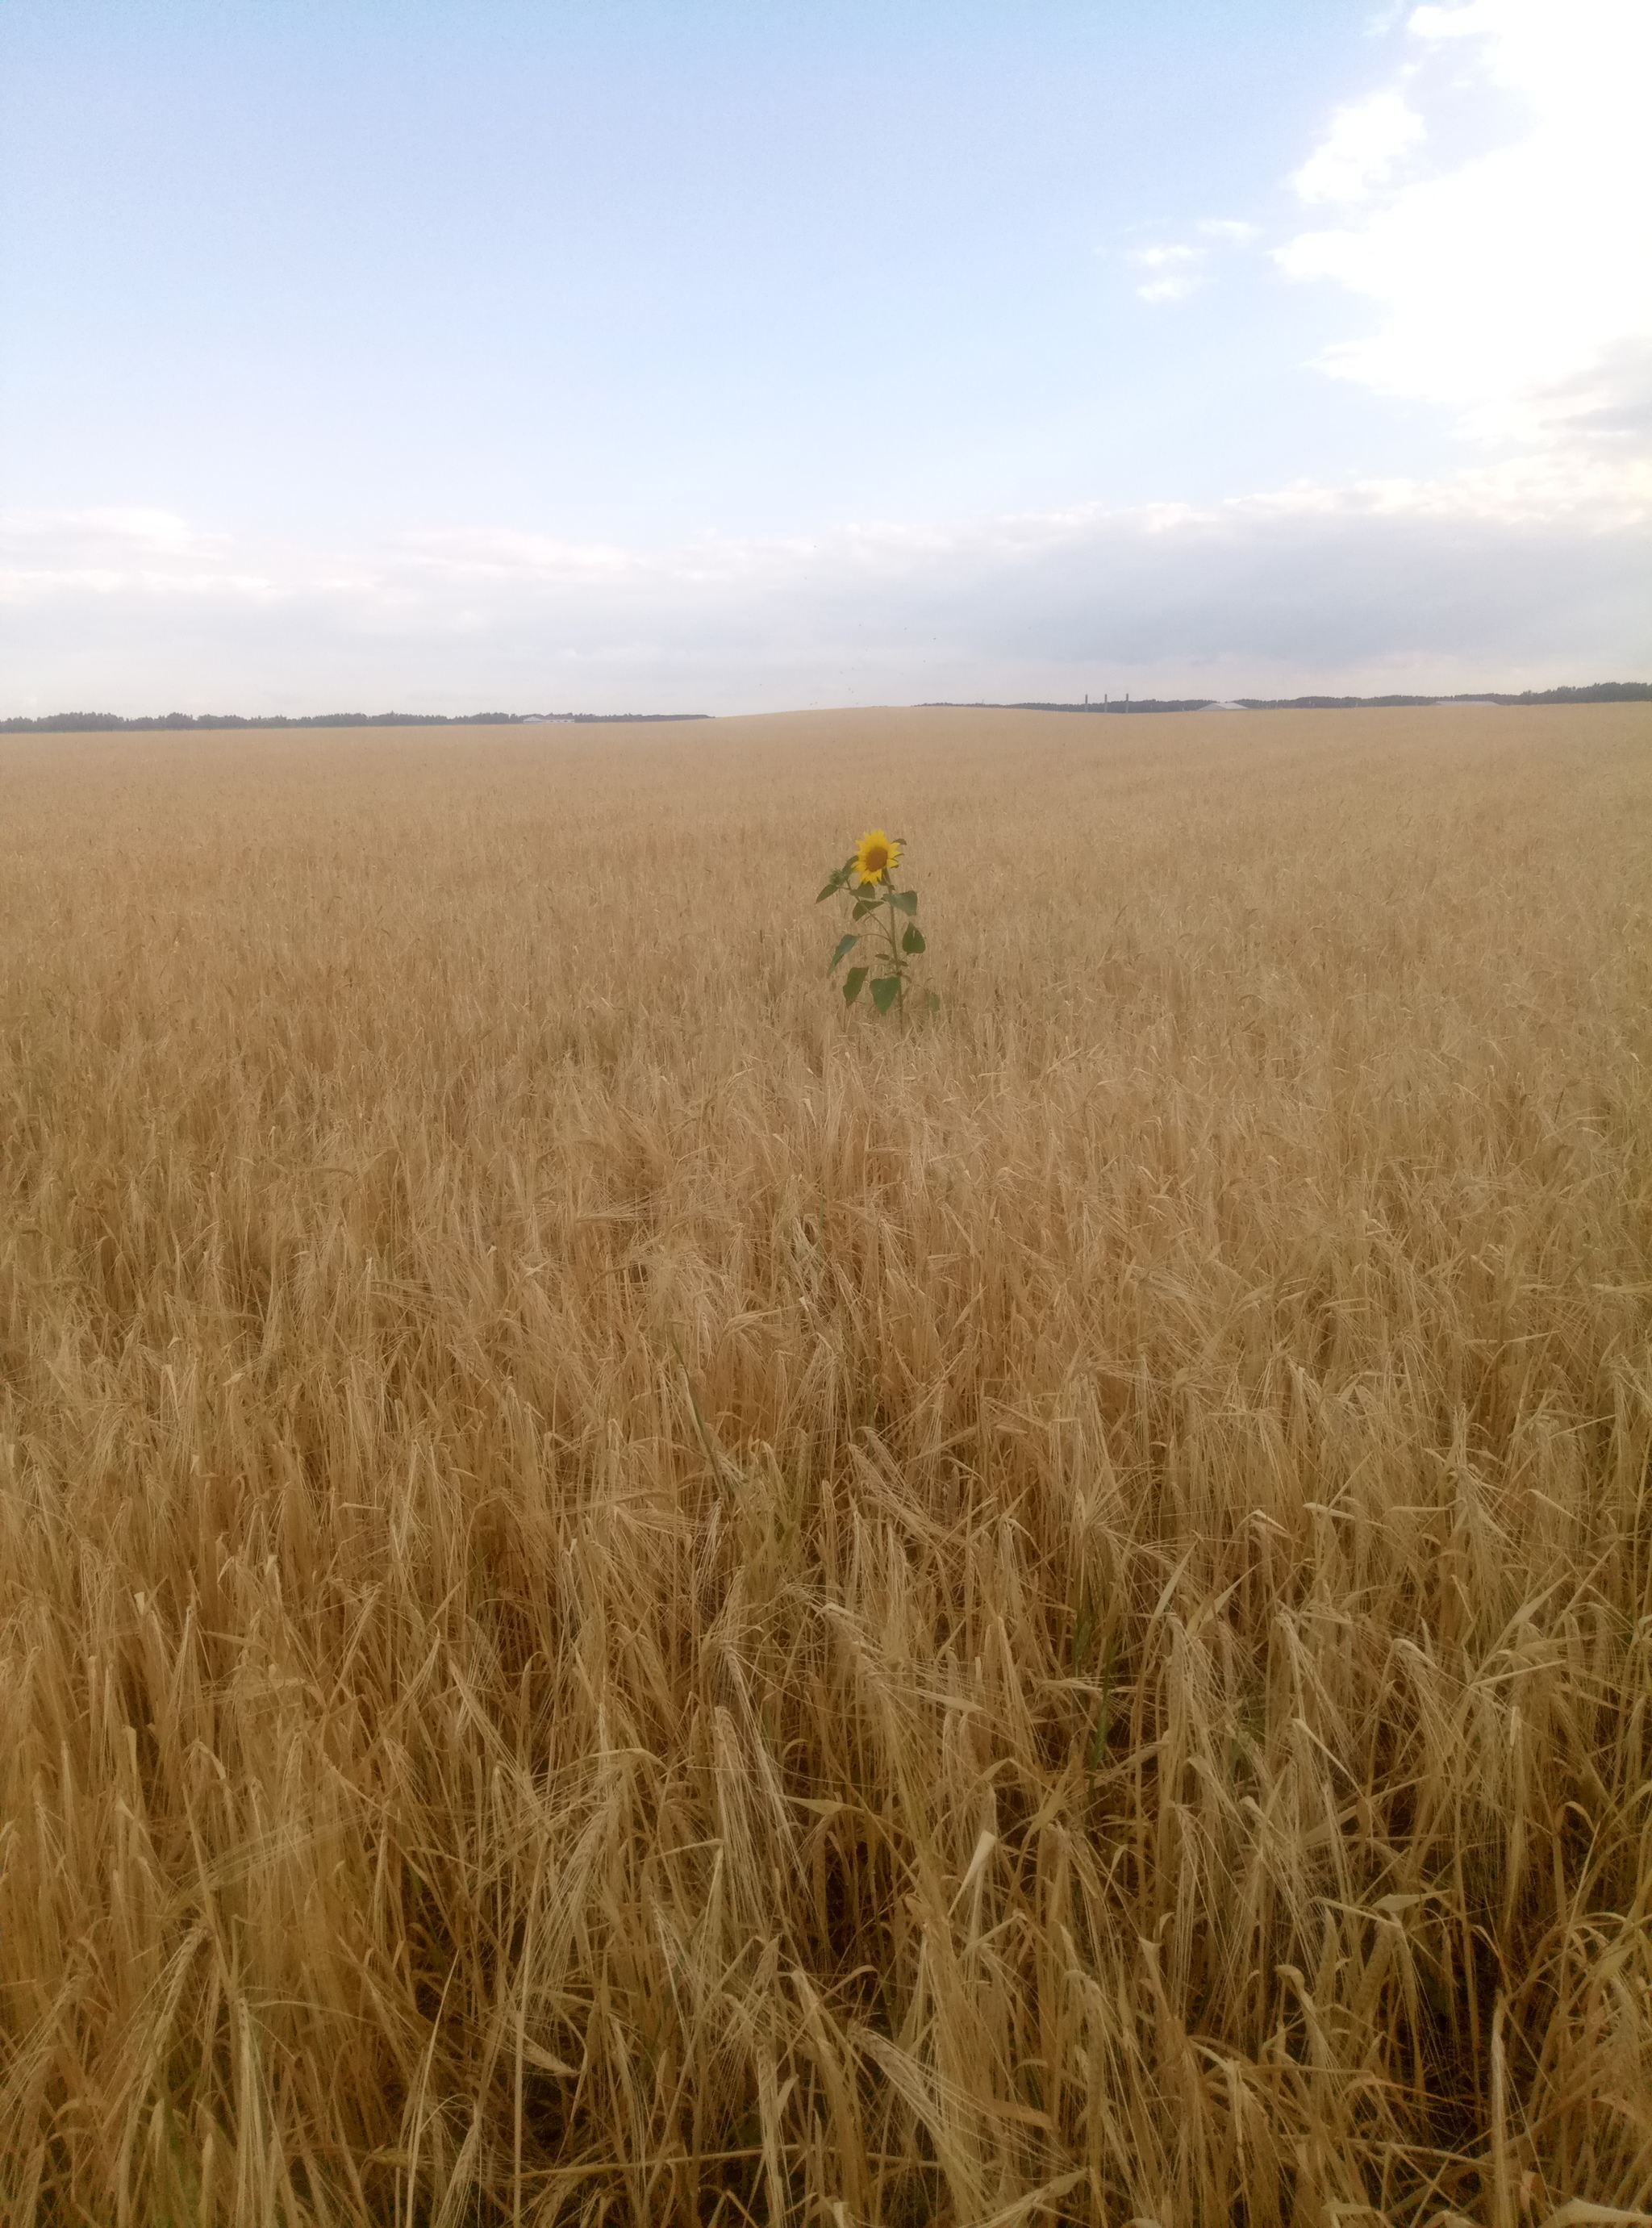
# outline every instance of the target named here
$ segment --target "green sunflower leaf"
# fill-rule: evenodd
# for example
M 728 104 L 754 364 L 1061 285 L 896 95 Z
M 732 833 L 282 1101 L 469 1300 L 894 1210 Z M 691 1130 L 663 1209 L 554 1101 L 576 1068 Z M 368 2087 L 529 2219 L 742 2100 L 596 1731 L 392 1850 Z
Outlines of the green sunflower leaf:
M 842 993 L 846 1005 L 853 1004 L 865 982 L 869 970 L 864 965 L 851 969 L 845 978 L 842 986 Z
M 871 994 L 875 1006 L 880 1013 L 887 1013 L 895 1000 L 900 988 L 900 978 L 893 976 L 875 980 L 871 983 Z
M 915 914 L 918 904 L 918 895 L 915 890 L 893 891 L 888 893 L 891 905 L 908 915 Z
M 932 1013 L 938 1013 L 941 1010 L 942 1002 L 939 995 L 932 990 L 927 990 L 925 994 L 925 1009 Z
M 914 925 L 908 925 L 901 939 L 902 949 L 908 953 L 921 953 L 926 950 L 925 940 L 920 930 Z
M 828 974 L 832 975 L 844 957 L 860 940 L 859 936 L 852 932 L 842 936 L 838 943 L 829 964 Z

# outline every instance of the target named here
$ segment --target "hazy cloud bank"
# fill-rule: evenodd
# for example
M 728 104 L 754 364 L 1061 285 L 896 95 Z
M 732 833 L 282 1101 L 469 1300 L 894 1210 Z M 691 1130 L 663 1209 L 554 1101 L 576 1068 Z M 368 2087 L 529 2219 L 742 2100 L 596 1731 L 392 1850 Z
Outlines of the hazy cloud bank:
M 0 519 L 0 618 L 8 714 L 64 708 L 311 711 L 328 703 L 450 710 L 486 701 L 507 708 L 648 708 L 656 700 L 718 711 L 814 702 L 1131 693 L 1236 693 L 1540 686 L 1652 672 L 1652 473 L 1599 469 L 1591 482 L 1537 463 L 1429 483 L 1375 483 L 1348 490 L 1297 489 L 1211 507 L 1078 510 L 925 529 L 876 525 L 786 541 L 705 536 L 664 550 L 573 545 L 522 533 L 432 533 L 372 547 L 317 554 L 228 541 L 155 514 L 35 515 Z

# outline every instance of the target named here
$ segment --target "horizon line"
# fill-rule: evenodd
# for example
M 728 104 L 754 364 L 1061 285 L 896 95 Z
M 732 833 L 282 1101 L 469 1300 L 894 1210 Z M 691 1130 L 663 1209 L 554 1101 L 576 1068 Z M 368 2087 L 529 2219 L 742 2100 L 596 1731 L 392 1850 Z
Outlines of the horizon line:
M 196 731 L 331 727 L 574 724 L 669 724 L 730 716 L 701 712 L 482 712 L 465 715 L 402 712 L 251 715 L 224 714 L 131 715 L 78 711 L 41 715 L 15 715 L 0 719 L 0 733 Z M 1438 695 L 1394 693 L 1367 696 L 1311 694 L 1289 697 L 1104 698 L 1068 702 L 1048 700 L 929 700 L 900 709 L 1004 709 L 1101 714 L 1224 709 L 1241 710 L 1402 708 L 1442 704 L 1546 705 L 1590 702 L 1652 701 L 1652 682 L 1604 682 L 1517 692 L 1486 690 Z M 873 707 L 790 707 L 855 711 Z

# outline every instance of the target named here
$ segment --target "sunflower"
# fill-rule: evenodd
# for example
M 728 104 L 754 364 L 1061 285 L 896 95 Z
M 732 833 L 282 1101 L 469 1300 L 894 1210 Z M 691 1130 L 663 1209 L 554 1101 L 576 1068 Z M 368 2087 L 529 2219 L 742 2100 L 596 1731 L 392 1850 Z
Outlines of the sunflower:
M 862 834 L 856 847 L 854 861 L 854 872 L 859 885 L 865 887 L 886 880 L 898 861 L 902 847 L 899 840 L 891 838 L 880 829 L 872 829 Z

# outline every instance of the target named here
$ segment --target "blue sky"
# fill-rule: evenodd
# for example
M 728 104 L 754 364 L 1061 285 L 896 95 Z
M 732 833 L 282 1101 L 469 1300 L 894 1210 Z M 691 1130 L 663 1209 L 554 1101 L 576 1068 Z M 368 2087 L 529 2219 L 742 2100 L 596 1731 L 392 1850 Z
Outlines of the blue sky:
M 1652 673 L 1652 162 L 1635 91 L 1652 69 L 1652 13 L 1641 0 L 1472 0 L 1457 6 L 1072 4 L 1049 0 L 816 5 L 328 0 L 10 0 L 0 10 L 0 710 L 769 707 L 956 696 L 1512 685 Z

